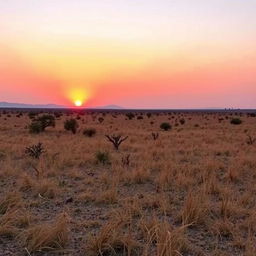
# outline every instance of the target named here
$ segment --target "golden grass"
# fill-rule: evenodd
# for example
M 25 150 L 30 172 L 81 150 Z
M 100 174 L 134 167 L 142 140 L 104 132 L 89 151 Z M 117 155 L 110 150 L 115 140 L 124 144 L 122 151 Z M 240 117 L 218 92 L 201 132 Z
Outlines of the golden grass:
M 123 255 L 130 255 L 128 256 L 134 255 L 139 248 L 140 247 L 139 243 L 134 240 L 129 233 L 127 234 L 123 234 L 119 227 L 119 225 L 115 223 L 109 223 L 101 228 L 98 234 L 89 236 L 87 241 L 87 245 L 85 248 L 85 255 L 95 256 L 106 255 L 117 255 L 121 253 Z
M 52 223 L 38 224 L 30 227 L 26 230 L 20 235 L 23 241 L 25 247 L 29 252 L 42 251 L 59 250 L 63 250 L 68 241 L 69 233 L 68 222 L 68 218 L 66 214 L 62 214 Z
M 18 118 L 15 113 L 1 114 L 0 119 L 0 238 L 4 240 L 0 245 L 0 255 L 4 244 L 14 252 L 22 252 L 33 255 L 40 255 L 40 251 L 47 251 L 46 256 L 68 249 L 69 255 L 93 255 L 97 256 L 118 255 L 140 256 L 219 255 L 256 255 L 255 241 L 256 211 L 256 142 L 250 146 L 247 142 L 249 133 L 252 138 L 256 137 L 256 118 L 238 113 L 174 113 L 157 112 L 148 118 L 145 113 L 137 113 L 145 118 L 129 120 L 123 113 L 74 113 L 64 113 L 56 119 L 56 128 L 47 128 L 45 132 L 37 135 L 29 134 L 27 126 L 30 122 L 27 112 Z M 39 160 L 30 159 L 25 153 L 25 147 L 42 142 L 46 151 Z M 117 152 L 106 139 L 105 134 L 118 134 L 129 137 L 120 147 Z M 77 134 L 73 135 L 63 129 L 63 122 L 70 117 L 78 118 L 79 126 Z M 100 151 L 108 153 L 110 162 L 104 165 L 95 163 L 95 154 Z M 89 127 L 96 128 L 96 135 L 92 137 L 83 136 L 83 130 Z M 158 128 L 162 122 L 171 122 L 172 130 L 165 132 Z M 230 125 L 230 119 L 236 116 L 240 117 L 244 122 L 240 125 Z M 154 140 L 151 132 L 159 133 L 159 137 Z M 99 116 L 105 118 L 101 124 L 98 120 Z M 70 217 L 58 214 L 66 211 Z M 185 119 L 185 124 L 180 124 L 180 119 Z

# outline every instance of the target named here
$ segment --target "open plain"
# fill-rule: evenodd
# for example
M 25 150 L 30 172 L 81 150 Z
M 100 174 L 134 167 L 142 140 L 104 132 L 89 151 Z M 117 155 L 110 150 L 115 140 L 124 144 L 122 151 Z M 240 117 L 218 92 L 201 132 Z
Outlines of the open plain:
M 255 113 L 228 111 L 102 111 L 56 110 L 48 111 L 2 110 L 0 116 L 0 255 L 59 255 L 110 256 L 114 255 L 141 256 L 184 256 L 209 255 L 220 256 L 237 255 L 256 256 L 256 120 Z M 47 127 L 43 131 L 31 130 L 31 123 L 45 115 L 54 116 L 54 125 Z M 124 140 L 117 149 L 109 139 L 119 135 Z M 76 120 L 75 130 L 70 129 L 63 123 L 67 120 Z M 161 123 L 168 123 L 170 127 L 165 126 Z

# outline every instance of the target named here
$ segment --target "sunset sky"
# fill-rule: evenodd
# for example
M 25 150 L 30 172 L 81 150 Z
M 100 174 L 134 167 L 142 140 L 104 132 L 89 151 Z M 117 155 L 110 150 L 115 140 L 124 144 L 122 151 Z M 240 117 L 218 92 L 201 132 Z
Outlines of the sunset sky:
M 86 107 L 100 106 L 114 104 L 129 108 L 204 108 L 213 107 L 256 108 L 256 0 L 128 0 L 45 0 L 41 1 L 31 0 L 1 0 L 0 5 L 0 101 L 17 102 L 38 104 L 51 103 L 73 106 L 75 101 L 80 101 Z

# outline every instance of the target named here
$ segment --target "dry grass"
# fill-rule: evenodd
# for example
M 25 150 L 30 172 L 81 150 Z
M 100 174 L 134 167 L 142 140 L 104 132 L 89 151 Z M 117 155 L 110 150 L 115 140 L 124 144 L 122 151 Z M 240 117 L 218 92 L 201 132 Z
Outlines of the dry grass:
M 148 223 L 142 223 L 142 227 L 146 233 L 147 239 L 146 245 L 144 249 L 143 255 L 152 255 L 153 252 L 157 256 L 177 256 L 182 255 L 182 251 L 186 250 L 187 243 L 186 245 L 186 240 L 184 232 L 187 226 L 183 226 L 174 228 L 166 221 L 161 222 L 154 220 Z M 155 251 L 152 251 L 152 244 L 156 246 Z
M 45 132 L 31 135 L 26 127 L 30 122 L 27 112 L 19 117 L 14 113 L 0 114 L 0 255 L 53 255 L 57 253 L 65 253 L 69 255 L 116 256 L 154 256 L 241 255 L 256 255 L 255 239 L 256 229 L 256 186 L 256 143 L 248 144 L 248 133 L 252 138 L 256 137 L 256 118 L 248 116 L 244 113 L 164 112 L 156 112 L 147 117 L 145 112 L 136 114 L 145 118 L 128 120 L 126 114 L 121 112 L 111 113 L 90 112 L 80 113 L 64 113 L 56 119 L 56 128 L 47 128 Z M 25 154 L 25 147 L 42 142 L 46 152 L 38 159 L 32 159 Z M 105 134 L 129 136 L 116 151 L 106 139 Z M 80 127 L 75 135 L 63 129 L 64 120 L 76 117 Z M 98 152 L 107 152 L 107 162 L 101 163 L 95 157 Z M 91 137 L 83 136 L 83 130 L 89 127 L 96 129 L 96 134 Z M 229 120 L 237 116 L 243 120 L 242 125 L 231 125 Z M 162 131 L 159 126 L 164 122 L 169 122 L 173 128 L 169 131 Z M 155 140 L 152 136 L 152 132 L 160 134 Z M 180 119 L 185 119 L 185 123 L 181 126 Z M 98 121 L 100 117 L 104 118 L 103 122 Z
M 65 214 L 61 214 L 53 223 L 38 224 L 30 227 L 26 230 L 20 235 L 26 249 L 30 252 L 41 251 L 60 250 L 64 249 L 68 241 L 68 236 L 69 232 L 68 225 L 68 218 Z
M 87 241 L 87 245 L 85 248 L 85 255 L 95 256 L 106 255 L 119 255 L 117 254 L 126 255 L 139 255 L 140 244 L 133 239 L 130 233 L 124 234 L 120 228 L 119 224 L 115 223 L 109 223 L 102 227 L 98 234 L 89 236 Z

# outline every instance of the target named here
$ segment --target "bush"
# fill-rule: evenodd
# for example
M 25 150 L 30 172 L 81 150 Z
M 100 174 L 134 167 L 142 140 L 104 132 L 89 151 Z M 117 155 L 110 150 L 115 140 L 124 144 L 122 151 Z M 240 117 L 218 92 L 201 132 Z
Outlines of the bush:
M 54 112 L 54 116 L 57 118 L 60 118 L 62 115 L 62 113 L 58 112 Z
M 45 131 L 46 128 L 52 126 L 50 127 L 55 127 L 55 117 L 51 115 L 46 114 L 41 116 L 36 119 L 35 118 L 29 126 L 29 129 L 30 133 L 39 133 Z
M 110 164 L 110 157 L 108 152 L 106 152 L 98 151 L 95 156 L 96 158 L 97 163 L 100 163 L 104 165 L 106 164 Z
M 47 114 L 43 115 L 37 118 L 36 121 L 37 123 L 38 121 L 41 125 L 42 129 L 43 132 L 47 127 L 55 127 L 55 117 L 51 115 Z
M 235 118 L 231 119 L 230 123 L 234 125 L 240 125 L 242 122 L 242 120 L 238 118 Z
M 64 126 L 65 130 L 70 131 L 74 134 L 76 133 L 79 126 L 77 120 L 75 119 L 68 119 L 70 120 L 66 120 L 64 123 Z
M 129 120 L 131 120 L 135 117 L 134 113 L 130 112 L 125 115 L 127 116 Z
M 103 117 L 99 117 L 98 119 L 99 123 L 101 123 L 105 120 L 104 119 Z
M 162 130 L 167 131 L 171 129 L 172 128 L 170 124 L 166 122 L 165 122 L 161 124 L 160 127 Z
M 34 122 L 32 122 L 29 126 L 29 132 L 32 133 L 37 134 L 43 131 L 42 128 L 41 123 L 36 121 Z
M 38 113 L 33 112 L 29 112 L 28 115 L 28 116 L 30 119 L 34 119 L 37 114 Z
M 42 154 L 46 152 L 43 147 L 42 143 L 38 143 L 38 144 L 30 146 L 26 148 L 25 153 L 31 157 L 37 159 L 39 159 Z
M 183 125 L 185 124 L 185 119 L 181 118 L 183 119 L 180 119 L 180 124 Z
M 87 128 L 89 129 L 84 129 L 83 134 L 84 135 L 88 137 L 91 137 L 95 135 L 96 134 L 96 130 L 93 128 Z

